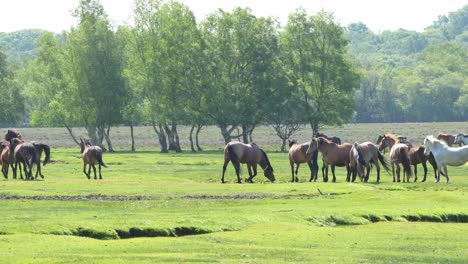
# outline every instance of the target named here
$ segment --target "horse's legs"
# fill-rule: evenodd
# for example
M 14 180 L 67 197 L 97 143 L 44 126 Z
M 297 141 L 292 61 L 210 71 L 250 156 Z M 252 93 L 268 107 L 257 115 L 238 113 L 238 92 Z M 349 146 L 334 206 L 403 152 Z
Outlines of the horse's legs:
M 375 182 L 379 183 L 380 181 L 380 167 L 376 161 L 375 165 L 376 164 L 377 177 L 377 181 Z
M 295 179 L 293 179 L 294 182 L 298 182 L 298 172 L 300 165 L 300 163 L 297 163 L 296 166 L 295 175 Z
M 96 170 L 95 164 L 92 164 L 92 166 L 94 174 L 94 179 L 96 180 L 97 179 Z
M 309 182 L 313 181 L 314 179 L 314 167 L 312 161 L 307 161 L 307 163 L 310 169 L 311 173 L 310 179 Z
M 10 166 L 12 170 L 13 175 L 13 179 L 16 179 L 17 178 L 16 163 L 14 162 L 10 164 Z
M 393 182 L 396 182 L 395 175 L 395 166 L 394 162 L 391 163 L 392 167 L 392 170 Z
M 445 164 L 442 169 L 443 169 L 444 175 L 446 178 L 446 182 L 449 183 L 449 178 L 448 174 L 447 167 Z
M 333 178 L 332 182 L 336 182 L 335 171 L 335 165 L 331 165 L 331 169 L 333 177 Z
M 290 162 L 291 171 L 292 175 L 292 179 L 291 182 L 294 182 L 295 177 L 294 176 L 294 163 L 292 162 Z
M 397 182 L 401 182 L 400 174 L 401 170 L 400 165 L 398 164 L 396 164 L 396 168 Z M 404 178 L 403 179 L 404 181 Z
M 247 165 L 248 170 L 249 178 L 244 181 L 246 182 L 252 182 L 253 175 L 252 170 L 252 165 L 248 164 Z
M 102 179 L 101 169 L 101 165 L 99 163 L 98 165 L 99 175 L 99 179 Z
M 425 160 L 423 163 L 422 161 L 422 164 L 424 172 L 424 176 L 422 182 L 425 182 L 428 170 L 427 167 Z
M 84 163 L 83 170 L 84 173 L 89 180 L 90 178 L 89 172 L 88 174 L 86 171 L 86 163 Z
M 351 173 L 349 164 L 346 165 L 347 174 L 346 178 L 346 182 L 349 182 L 350 180 L 350 173 Z
M 221 181 L 223 183 L 225 183 L 224 178 L 225 173 L 227 166 L 229 162 L 229 160 L 225 160 L 223 166 L 222 176 Z
M 328 163 L 326 166 L 325 163 L 322 167 L 323 180 L 324 182 L 328 182 L 328 167 L 329 169 Z

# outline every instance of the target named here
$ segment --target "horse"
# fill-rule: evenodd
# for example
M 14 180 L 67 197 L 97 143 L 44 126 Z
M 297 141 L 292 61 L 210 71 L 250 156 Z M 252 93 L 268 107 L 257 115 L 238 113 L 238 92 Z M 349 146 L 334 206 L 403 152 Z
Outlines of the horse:
M 13 153 L 14 161 L 13 173 L 13 177 L 16 178 L 17 172 L 17 167 L 19 163 L 22 163 L 26 179 L 27 180 L 33 180 L 32 172 L 32 168 L 35 163 L 37 163 L 37 158 L 35 149 L 33 143 L 25 143 L 18 138 L 10 138 L 9 153 L 11 158 L 11 153 Z M 23 178 L 21 174 L 21 166 L 20 169 L 20 177 Z
M 237 182 L 241 184 L 240 171 L 240 163 L 246 163 L 248 168 L 249 178 L 244 181 L 253 183 L 252 179 L 257 175 L 257 165 L 258 163 L 264 172 L 264 176 L 272 182 L 276 181 L 273 172 L 273 168 L 269 160 L 267 155 L 256 143 L 246 144 L 239 142 L 229 142 L 224 148 L 224 161 L 221 182 L 225 184 L 224 177 L 227 165 L 231 161 L 235 169 L 237 177 Z
M 43 166 L 45 166 L 50 160 L 50 148 L 48 145 L 41 143 L 37 143 L 33 142 L 33 143 L 36 153 L 37 158 L 36 169 L 37 167 L 35 176 L 36 180 L 38 176 L 41 176 L 41 178 L 44 178 L 44 175 L 42 174 L 41 167 L 41 158 L 43 151 L 45 154 L 45 158 L 43 162 Z
M 392 170 L 393 182 L 396 182 L 395 175 L 395 166 L 396 170 L 397 182 L 400 182 L 400 168 L 399 164 L 402 163 L 405 174 L 408 183 L 412 173 L 410 162 L 408 153 L 409 149 L 408 145 L 399 142 L 398 138 L 392 134 L 385 134 L 382 139 L 379 148 L 379 152 L 387 147 L 391 148 L 390 149 L 390 161 L 392 166 Z M 405 182 L 405 177 L 403 177 L 403 182 Z
M 323 164 L 326 169 L 324 176 L 324 182 L 328 177 L 328 165 L 330 165 L 332 170 L 333 178 L 333 182 L 336 182 L 335 171 L 335 166 L 345 166 L 347 170 L 347 176 L 346 180 L 349 181 L 350 177 L 349 158 L 349 153 L 351 149 L 352 145 L 348 143 L 340 144 L 335 143 L 323 137 L 319 137 L 317 138 L 312 138 L 312 139 L 307 150 L 306 155 L 309 155 L 318 150 L 322 153 Z
M 293 141 L 289 141 L 289 152 L 288 154 L 291 168 L 292 176 L 292 182 L 298 182 L 298 178 L 297 176 L 299 167 L 301 163 L 307 163 L 311 171 L 311 176 L 309 181 L 316 180 L 317 176 L 317 152 L 313 153 L 309 155 L 305 155 L 309 146 L 309 143 L 298 144 L 296 140 L 291 140 Z M 296 164 L 296 169 L 294 172 L 294 164 Z M 313 158 L 315 153 L 315 159 Z
M 446 178 L 447 183 L 449 182 L 449 178 L 447 170 L 447 165 L 452 166 L 460 166 L 465 164 L 468 160 L 468 146 L 464 146 L 457 148 L 453 148 L 449 146 L 444 142 L 431 136 L 427 136 L 424 140 L 424 145 L 425 149 L 424 153 L 427 157 L 431 151 L 436 161 L 438 170 L 436 182 L 437 184 L 440 180 L 440 175 L 443 171 L 443 174 Z
M 443 133 L 439 133 L 437 137 L 438 140 L 442 140 L 446 142 L 449 147 L 453 147 L 452 146 L 454 143 L 456 136 L 454 135 Z
M 417 175 L 417 164 L 421 164 L 423 166 L 424 172 L 424 176 L 422 182 L 426 182 L 427 170 L 427 166 L 426 164 L 428 160 L 430 164 L 431 164 L 434 170 L 435 177 L 437 177 L 437 166 L 436 162 L 432 153 L 430 153 L 428 157 L 424 154 L 425 148 L 424 146 L 420 146 L 416 147 L 413 147 L 409 149 L 409 154 L 410 164 L 414 166 L 414 175 L 415 177 L 414 182 L 416 182 L 418 178 Z
M 402 143 L 408 145 L 409 148 L 413 147 L 411 143 L 408 140 L 406 136 L 400 135 L 395 136 L 397 137 L 401 144 Z M 379 135 L 376 143 L 378 145 L 380 145 L 381 141 L 384 137 L 384 135 Z M 386 153 L 386 149 L 383 149 L 383 152 Z
M 343 142 L 341 140 L 340 138 L 336 136 L 332 136 L 330 137 L 322 133 L 318 133 L 320 132 L 316 133 L 314 137 L 316 138 L 321 137 L 323 137 L 339 145 Z
M 365 142 L 360 144 L 354 143 L 349 153 L 350 167 L 353 168 L 353 177 L 352 181 L 354 182 L 357 173 L 361 181 L 367 182 L 369 178 L 370 170 L 370 163 L 372 163 L 376 166 L 377 174 L 377 179 L 376 183 L 380 181 L 380 170 L 379 161 L 386 171 L 389 171 L 389 168 L 384 156 L 380 153 L 377 146 L 371 142 Z M 364 177 L 364 167 L 368 168 L 367 169 L 367 173 Z
M 461 146 L 468 145 L 468 135 L 462 134 L 464 133 L 460 133 L 456 135 L 454 141 L 455 144 L 459 144 L 459 146 Z
M 91 171 L 91 167 L 93 168 L 94 174 L 94 179 L 97 179 L 96 173 L 96 169 L 95 165 L 96 163 L 100 166 L 98 166 L 99 172 L 99 179 L 102 179 L 101 169 L 101 165 L 107 168 L 109 167 L 103 162 L 102 157 L 102 149 L 98 146 L 93 146 L 91 145 L 89 140 L 88 139 L 84 139 L 80 137 L 80 146 L 82 155 L 82 159 L 84 164 L 83 171 L 87 178 L 91 179 L 90 173 Z M 88 170 L 86 173 L 86 165 L 88 165 Z
M 7 132 L 4 137 L 5 141 L 10 142 L 11 139 L 16 138 L 20 140 L 20 141 L 24 141 L 24 140 L 21 134 L 17 130 L 13 129 L 8 129 Z
M 2 164 L 2 172 L 4 176 L 5 179 L 8 179 L 8 170 L 11 163 L 12 165 L 12 161 L 10 161 L 9 154 L 9 147 L 10 143 L 7 141 L 2 141 L 0 144 L 1 149 L 0 154 L 0 164 Z

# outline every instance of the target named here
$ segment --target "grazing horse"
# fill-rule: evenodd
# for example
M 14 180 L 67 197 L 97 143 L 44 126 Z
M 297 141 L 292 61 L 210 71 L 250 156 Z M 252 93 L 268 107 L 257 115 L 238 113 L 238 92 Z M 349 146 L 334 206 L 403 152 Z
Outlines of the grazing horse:
M 298 182 L 298 178 L 297 176 L 299 167 L 301 163 L 307 163 L 311 171 L 311 176 L 309 181 L 316 180 L 317 176 L 317 170 L 316 166 L 317 158 L 317 152 L 315 152 L 315 159 L 313 159 L 314 154 L 306 155 L 307 150 L 309 146 L 309 143 L 298 144 L 296 140 L 291 140 L 293 141 L 289 141 L 289 152 L 288 154 L 291 168 L 292 176 L 292 182 Z M 296 169 L 294 172 L 294 164 L 296 164 Z M 314 163 L 315 161 L 315 167 Z
M 43 151 L 45 154 L 45 158 L 43 162 L 43 166 L 45 166 L 50 160 L 50 148 L 48 145 L 41 143 L 33 143 L 36 153 L 37 159 L 36 168 L 37 168 L 35 177 L 37 180 L 38 175 L 42 177 L 40 178 L 44 178 L 44 175 L 42 174 L 41 167 L 41 158 Z
M 94 174 L 94 179 L 97 179 L 96 174 L 96 169 L 95 165 L 96 163 L 100 166 L 98 166 L 99 170 L 99 179 L 102 179 L 101 169 L 101 165 L 107 168 L 107 165 L 103 162 L 102 157 L 102 149 L 98 146 L 91 146 L 88 139 L 82 139 L 80 136 L 80 144 L 83 162 L 84 164 L 83 171 L 87 178 L 91 179 L 90 173 L 91 171 L 91 167 L 93 168 Z M 86 165 L 88 165 L 88 170 L 86 173 Z
M 347 180 L 348 182 L 350 177 L 349 158 L 349 153 L 353 144 L 345 143 L 340 145 L 329 140 L 323 137 L 313 138 L 312 139 L 307 150 L 306 155 L 309 155 L 318 150 L 322 153 L 323 164 L 326 169 L 326 173 L 323 180 L 328 179 L 328 165 L 330 165 L 332 170 L 333 178 L 333 182 L 336 182 L 335 171 L 335 166 L 345 166 L 347 170 Z
M 399 142 L 398 138 L 392 134 L 385 134 L 381 141 L 379 148 L 380 151 L 388 147 L 390 148 L 390 160 L 392 167 L 393 182 L 400 182 L 400 168 L 399 164 L 402 163 L 405 174 L 406 174 L 407 181 L 408 183 L 412 173 L 411 168 L 410 161 L 408 153 L 409 153 L 409 149 L 408 145 Z M 395 168 L 396 166 L 396 171 L 397 181 L 395 178 Z M 405 177 L 403 177 L 403 182 L 405 182 Z
M 427 157 L 431 151 L 437 163 L 438 174 L 436 180 L 437 184 L 440 180 L 440 175 L 443 171 L 443 174 L 446 178 L 447 183 L 449 182 L 449 178 L 447 170 L 447 165 L 452 166 L 460 166 L 465 164 L 468 160 L 468 146 L 464 146 L 456 148 L 449 147 L 446 143 L 431 136 L 427 136 L 424 140 L 424 145 L 425 149 L 424 153 Z
M 418 147 L 413 147 L 409 149 L 409 154 L 410 164 L 414 166 L 414 172 L 415 178 L 414 180 L 416 183 L 417 179 L 417 164 L 422 164 L 424 171 L 424 176 L 422 182 L 426 182 L 427 170 L 427 166 L 426 164 L 428 160 L 430 164 L 431 164 L 434 170 L 435 177 L 437 177 L 437 165 L 435 161 L 434 157 L 432 153 L 429 153 L 429 157 L 424 154 L 425 149 L 423 145 Z
M 443 133 L 439 133 L 441 134 L 438 134 L 437 138 L 438 140 L 442 140 L 446 142 L 449 147 L 452 147 L 453 143 L 454 144 L 456 136 L 454 135 Z
M 27 180 L 33 180 L 32 172 L 32 168 L 35 163 L 37 163 L 37 158 L 35 149 L 33 143 L 25 143 L 21 140 L 17 138 L 11 138 L 9 147 L 10 157 L 13 151 L 14 162 L 13 173 L 13 177 L 16 178 L 17 172 L 17 167 L 19 163 L 22 163 L 26 179 Z M 20 167 L 20 175 L 22 179 L 21 171 Z
M 273 168 L 266 154 L 257 144 L 253 143 L 249 144 L 245 144 L 240 142 L 229 142 L 224 149 L 224 162 L 222 175 L 221 182 L 225 184 L 224 177 L 227 165 L 231 161 L 235 169 L 237 177 L 238 183 L 241 183 L 240 172 L 240 163 L 246 163 L 248 168 L 249 178 L 244 181 L 248 182 L 252 182 L 252 180 L 257 174 L 257 164 L 260 165 L 264 172 L 264 176 L 274 183 L 275 179 L 273 172 Z
M 459 146 L 461 146 L 468 145 L 468 135 L 462 134 L 464 133 L 460 133 L 455 136 L 454 144 L 459 144 Z
M 350 159 L 350 167 L 356 169 L 353 169 L 353 183 L 356 177 L 356 171 L 361 181 L 367 182 L 369 178 L 370 170 L 371 168 L 370 163 L 372 163 L 376 166 L 377 174 L 377 182 L 381 181 L 380 180 L 380 170 L 379 161 L 386 171 L 389 171 L 389 168 L 384 156 L 380 153 L 377 146 L 371 142 L 365 142 L 360 144 L 354 143 L 349 153 Z M 368 172 L 364 175 L 364 167 L 366 167 Z

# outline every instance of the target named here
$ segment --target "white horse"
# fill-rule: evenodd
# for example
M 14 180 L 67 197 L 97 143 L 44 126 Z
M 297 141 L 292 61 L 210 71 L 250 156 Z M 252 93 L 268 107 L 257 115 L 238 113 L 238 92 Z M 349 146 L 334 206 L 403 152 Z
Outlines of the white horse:
M 464 133 L 460 133 L 456 135 L 455 138 L 454 142 L 455 144 L 459 144 L 459 146 L 466 145 L 468 145 L 468 135 L 462 134 Z
M 449 180 L 447 170 L 447 165 L 452 166 L 460 166 L 465 164 L 468 160 L 468 146 L 456 148 L 449 147 L 445 142 L 441 141 L 431 135 L 424 138 L 424 145 L 425 149 L 424 153 L 427 157 L 431 151 L 437 163 L 437 168 L 438 170 L 436 182 L 440 182 L 440 174 L 442 171 L 446 178 L 448 184 Z

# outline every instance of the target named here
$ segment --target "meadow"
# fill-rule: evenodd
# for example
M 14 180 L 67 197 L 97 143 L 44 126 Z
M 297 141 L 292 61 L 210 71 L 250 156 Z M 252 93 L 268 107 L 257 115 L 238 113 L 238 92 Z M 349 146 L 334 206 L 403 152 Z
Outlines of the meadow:
M 137 152 L 129 152 L 128 128 L 117 128 L 113 133 L 113 142 L 118 152 L 104 154 L 104 160 L 109 167 L 102 169 L 104 180 L 87 180 L 84 174 L 79 149 L 71 140 L 64 128 L 19 129 L 27 140 L 35 140 L 52 145 L 52 162 L 43 168 L 45 180 L 27 181 L 9 179 L 0 181 L 0 258 L 2 263 L 228 263 L 313 263 L 317 262 L 360 263 L 468 263 L 468 207 L 468 166 L 449 167 L 451 183 L 434 183 L 431 168 L 426 182 L 392 183 L 391 175 L 383 171 L 380 184 L 375 184 L 375 171 L 371 172 L 369 183 L 345 183 L 345 170 L 337 167 L 337 183 L 322 183 L 320 174 L 318 182 L 308 183 L 310 172 L 305 164 L 299 171 L 300 183 L 290 183 L 291 175 L 287 154 L 278 152 L 280 142 L 269 128 L 261 127 L 254 135 L 254 140 L 267 151 L 275 170 L 276 182 L 271 184 L 260 172 L 252 184 L 237 184 L 233 167 L 229 165 L 226 175 L 227 184 L 220 184 L 223 142 L 216 127 L 208 127 L 201 134 L 201 144 L 205 151 L 191 154 L 186 141 L 181 141 L 185 151 L 181 153 L 160 154 L 152 128 L 142 127 L 136 129 Z M 406 135 L 414 142 L 419 142 L 428 134 L 465 132 L 465 123 L 410 123 L 406 124 L 356 124 L 323 129 L 324 133 L 337 135 L 347 142 L 368 140 L 375 141 L 379 133 L 391 132 Z M 294 137 L 304 142 L 310 139 L 310 131 L 306 129 Z M 186 138 L 187 128 L 181 128 L 182 140 Z M 244 166 L 242 175 L 245 179 L 248 171 Z M 81 136 L 85 131 L 74 129 Z M 419 180 L 423 171 L 419 168 Z

